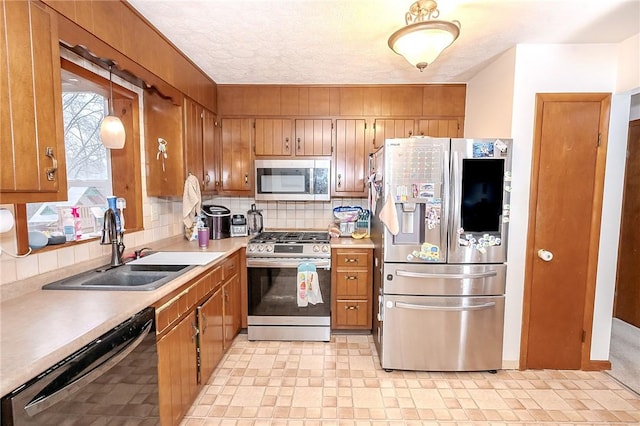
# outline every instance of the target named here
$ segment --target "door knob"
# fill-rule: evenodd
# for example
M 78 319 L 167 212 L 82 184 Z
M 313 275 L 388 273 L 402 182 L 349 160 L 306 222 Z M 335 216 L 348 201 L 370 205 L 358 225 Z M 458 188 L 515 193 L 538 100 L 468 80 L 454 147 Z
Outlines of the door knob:
M 553 253 L 549 251 L 543 249 L 539 249 L 537 253 L 538 257 L 544 261 L 547 262 L 551 261 L 553 258 Z

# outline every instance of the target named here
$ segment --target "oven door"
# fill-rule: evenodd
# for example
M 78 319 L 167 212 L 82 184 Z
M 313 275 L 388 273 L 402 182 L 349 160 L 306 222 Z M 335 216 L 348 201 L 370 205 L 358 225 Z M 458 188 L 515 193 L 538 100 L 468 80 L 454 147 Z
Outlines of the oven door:
M 330 259 L 255 259 L 247 258 L 248 328 L 248 340 L 287 340 L 328 341 L 330 337 L 330 309 L 331 287 Z M 298 266 L 302 263 L 310 263 L 316 266 L 316 270 L 323 303 L 309 304 L 304 307 L 299 307 L 297 299 L 297 278 Z

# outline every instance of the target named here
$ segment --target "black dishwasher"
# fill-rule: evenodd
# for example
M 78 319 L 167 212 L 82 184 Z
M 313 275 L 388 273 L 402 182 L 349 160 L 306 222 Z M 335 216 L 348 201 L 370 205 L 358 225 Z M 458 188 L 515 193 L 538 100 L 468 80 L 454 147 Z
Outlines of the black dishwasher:
M 153 308 L 147 308 L 90 343 L 4 397 L 1 402 L 2 426 L 41 425 L 159 425 L 159 412 L 157 355 Z

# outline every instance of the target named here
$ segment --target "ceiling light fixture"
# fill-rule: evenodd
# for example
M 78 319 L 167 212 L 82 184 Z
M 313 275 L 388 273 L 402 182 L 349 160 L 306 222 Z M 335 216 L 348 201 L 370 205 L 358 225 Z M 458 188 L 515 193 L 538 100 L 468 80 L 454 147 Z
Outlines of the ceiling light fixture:
M 405 16 L 406 26 L 394 32 L 389 38 L 388 45 L 394 52 L 405 57 L 408 62 L 418 68 L 421 72 L 439 56 L 443 50 L 453 43 L 459 36 L 461 25 L 459 21 L 449 21 L 437 20 L 440 13 L 435 0 L 418 0 L 411 5 Z
M 126 136 L 125 129 L 123 124 L 119 117 L 115 116 L 113 105 L 112 71 L 113 62 L 109 62 L 109 85 L 110 83 L 109 92 L 109 114 L 103 118 L 100 128 L 100 133 L 102 144 L 109 149 L 121 149 L 124 147 Z

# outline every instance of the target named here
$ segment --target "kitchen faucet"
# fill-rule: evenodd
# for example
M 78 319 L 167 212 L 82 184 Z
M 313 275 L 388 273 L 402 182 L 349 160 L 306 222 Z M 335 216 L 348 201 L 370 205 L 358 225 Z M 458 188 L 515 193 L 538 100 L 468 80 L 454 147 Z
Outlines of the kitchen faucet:
M 122 258 L 125 247 L 123 240 L 124 232 L 117 229 L 117 223 L 116 214 L 113 209 L 109 208 L 105 211 L 104 218 L 104 222 L 100 244 L 105 245 L 111 244 L 112 248 L 110 266 L 113 267 L 119 266 L 123 264 Z

